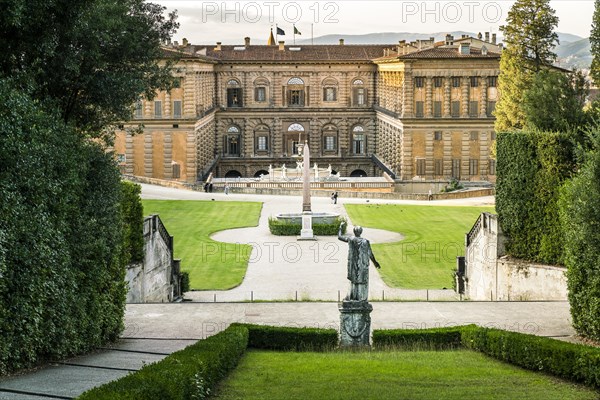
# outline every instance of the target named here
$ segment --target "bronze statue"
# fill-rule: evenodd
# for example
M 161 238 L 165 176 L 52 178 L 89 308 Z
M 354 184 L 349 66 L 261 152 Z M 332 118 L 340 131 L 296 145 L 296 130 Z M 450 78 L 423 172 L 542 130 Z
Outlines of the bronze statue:
M 350 281 L 350 290 L 345 300 L 350 301 L 362 301 L 367 302 L 368 298 L 369 266 L 369 260 L 373 261 L 375 267 L 379 269 L 380 265 L 376 260 L 372 251 L 368 240 L 359 236 L 362 234 L 362 227 L 358 226 L 354 226 L 354 236 L 341 235 L 346 222 L 341 222 L 338 233 L 338 239 L 349 244 L 348 259 L 348 270 L 347 277 Z

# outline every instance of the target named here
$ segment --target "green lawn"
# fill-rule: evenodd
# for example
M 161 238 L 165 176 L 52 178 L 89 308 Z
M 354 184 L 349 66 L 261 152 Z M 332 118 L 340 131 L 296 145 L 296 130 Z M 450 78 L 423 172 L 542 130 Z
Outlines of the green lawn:
M 412 289 L 440 289 L 444 287 L 451 288 L 453 283 L 452 271 L 456 268 L 456 256 L 465 254 L 464 238 L 482 211 L 493 212 L 493 207 L 426 206 L 390 205 L 355 205 L 349 204 L 345 206 L 352 223 L 358 225 L 398 232 L 405 236 L 404 240 L 397 243 L 377 244 L 373 245 L 374 254 L 382 266 L 380 270 L 383 279 L 389 286 Z
M 248 351 L 232 374 L 224 380 L 218 389 L 215 398 L 225 400 L 242 399 L 246 400 L 257 399 L 326 399 L 330 400 L 405 399 L 415 400 L 450 399 L 463 400 L 478 399 L 542 400 L 597 399 L 599 394 L 586 388 L 559 380 L 540 373 L 530 372 L 489 358 L 479 353 L 462 350 L 439 352 L 404 352 L 400 351 L 382 352 L 309 353 Z
M 251 249 L 250 245 L 227 244 L 211 240 L 209 236 L 215 232 L 227 229 L 253 226 L 257 227 L 262 203 L 238 202 L 192 201 L 170 200 L 143 200 L 144 215 L 159 214 L 168 231 L 174 238 L 175 258 L 182 259 L 182 270 L 190 272 L 190 285 L 192 289 L 229 289 L 240 284 L 245 274 Z

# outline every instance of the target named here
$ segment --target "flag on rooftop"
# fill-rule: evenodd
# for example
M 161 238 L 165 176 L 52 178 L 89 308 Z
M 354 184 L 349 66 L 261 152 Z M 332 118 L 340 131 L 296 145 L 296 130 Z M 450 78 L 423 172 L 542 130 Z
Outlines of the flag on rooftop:
M 270 35 L 268 39 L 267 45 L 275 45 L 276 43 L 275 44 L 275 39 L 273 35 L 273 31 L 271 27 Z
M 295 26 L 294 24 L 294 34 L 301 35 L 301 33 Z
M 277 30 L 277 35 L 285 35 L 285 31 L 282 29 L 278 27 L 276 28 Z

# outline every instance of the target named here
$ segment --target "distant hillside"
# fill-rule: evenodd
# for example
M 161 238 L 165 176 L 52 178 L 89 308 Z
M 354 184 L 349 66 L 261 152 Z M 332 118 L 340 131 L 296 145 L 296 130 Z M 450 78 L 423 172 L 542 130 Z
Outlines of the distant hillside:
M 583 39 L 585 39 L 584 38 L 577 35 L 566 33 L 557 32 L 559 39 L 560 44 L 566 44 L 579 41 Z
M 565 66 L 570 68 L 587 69 L 590 67 L 592 61 L 590 39 L 582 39 L 571 43 L 562 44 L 557 47 L 556 50 L 561 66 Z

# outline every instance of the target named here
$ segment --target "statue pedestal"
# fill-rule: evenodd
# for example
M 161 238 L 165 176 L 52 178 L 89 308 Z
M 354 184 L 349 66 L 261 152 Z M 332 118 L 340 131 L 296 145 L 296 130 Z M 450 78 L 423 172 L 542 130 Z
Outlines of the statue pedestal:
M 370 314 L 374 308 L 366 301 L 352 301 L 344 300 L 339 307 L 340 315 L 340 347 L 353 347 L 370 346 L 370 337 L 371 319 Z
M 313 233 L 312 224 L 312 212 L 308 211 L 304 211 L 302 214 L 302 227 L 300 235 L 297 240 L 317 240 Z

